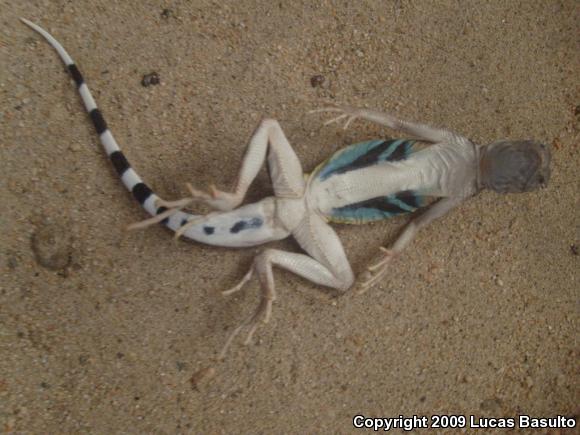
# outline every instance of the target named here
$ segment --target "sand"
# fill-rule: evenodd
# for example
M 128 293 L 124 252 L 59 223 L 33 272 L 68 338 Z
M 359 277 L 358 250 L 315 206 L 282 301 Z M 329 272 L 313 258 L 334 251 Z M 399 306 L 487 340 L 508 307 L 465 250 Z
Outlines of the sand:
M 317 2 L 201 1 L 0 1 L 0 140 L 1 144 L 0 431 L 11 433 L 323 433 L 351 433 L 353 415 L 377 416 L 452 414 L 495 417 L 577 415 L 580 399 L 578 368 L 580 249 L 578 164 L 579 87 L 578 5 L 577 1 L 321 1 Z M 358 120 L 346 132 L 336 126 L 323 127 L 324 116 L 307 116 L 306 111 L 334 102 L 385 110 L 405 118 L 447 127 L 482 143 L 502 138 L 535 138 L 553 145 L 553 175 L 547 190 L 517 195 L 483 193 L 420 233 L 380 286 L 359 297 L 353 292 L 339 297 L 284 271 L 275 271 L 278 296 L 270 323 L 258 329 L 253 344 L 244 348 L 238 340 L 211 380 L 194 374 L 211 364 L 229 333 L 255 308 L 260 293 L 255 283 L 240 294 L 226 298 L 219 293 L 242 278 L 258 249 L 223 249 L 174 240 L 162 227 L 127 233 L 126 225 L 147 217 L 122 186 L 103 153 L 74 88 L 54 50 L 16 19 L 21 15 L 45 27 L 62 42 L 79 65 L 120 145 L 141 176 L 164 198 L 183 197 L 186 181 L 202 188 L 213 181 L 225 189 L 232 184 L 248 138 L 262 116 L 277 118 L 307 170 L 347 143 L 396 133 Z M 379 246 L 390 244 L 409 216 L 369 225 L 336 227 L 355 271 L 360 272 L 377 256 Z M 272 193 L 265 170 L 251 189 L 250 200 Z M 142 77 L 156 71 L 162 83 L 143 87 Z M 296 242 L 284 241 L 269 245 L 296 252 Z

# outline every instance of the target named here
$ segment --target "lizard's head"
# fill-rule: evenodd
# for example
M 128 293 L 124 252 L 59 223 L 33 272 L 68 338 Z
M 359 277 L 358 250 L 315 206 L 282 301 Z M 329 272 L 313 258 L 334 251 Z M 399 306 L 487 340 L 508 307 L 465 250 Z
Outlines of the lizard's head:
M 479 166 L 481 186 L 501 193 L 526 192 L 546 187 L 550 177 L 550 166 L 551 156 L 549 147 L 541 143 L 529 140 L 521 140 L 519 141 L 500 141 L 492 143 L 482 148 Z

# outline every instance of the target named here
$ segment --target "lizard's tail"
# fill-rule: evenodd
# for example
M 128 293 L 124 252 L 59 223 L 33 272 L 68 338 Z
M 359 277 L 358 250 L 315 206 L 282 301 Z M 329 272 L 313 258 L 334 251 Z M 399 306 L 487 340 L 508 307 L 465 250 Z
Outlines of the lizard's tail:
M 106 153 L 123 183 L 145 210 L 152 216 L 172 213 L 167 217 L 159 221 L 175 232 L 188 221 L 198 217 L 181 211 L 169 212 L 166 206 L 159 206 L 160 199 L 143 181 L 133 169 L 124 155 L 108 127 L 92 95 L 79 70 L 70 56 L 58 41 L 46 31 L 37 25 L 23 18 L 19 19 L 45 38 L 51 46 L 55 49 L 67 68 L 77 86 L 80 95 Z

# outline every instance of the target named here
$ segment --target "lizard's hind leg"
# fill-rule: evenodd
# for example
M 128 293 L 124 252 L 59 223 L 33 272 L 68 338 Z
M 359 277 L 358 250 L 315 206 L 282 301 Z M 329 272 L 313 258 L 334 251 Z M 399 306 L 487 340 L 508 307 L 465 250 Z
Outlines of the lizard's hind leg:
M 233 193 L 221 191 L 210 185 L 209 194 L 196 189 L 188 183 L 187 187 L 192 197 L 173 201 L 165 201 L 158 199 L 157 207 L 163 207 L 169 209 L 154 217 L 131 225 L 129 229 L 141 229 L 160 222 L 166 218 L 172 216 L 177 212 L 194 201 L 200 201 L 219 211 L 230 211 L 239 206 L 245 197 L 247 191 L 267 157 L 275 195 L 282 198 L 298 198 L 303 195 L 305 187 L 302 167 L 295 153 L 277 121 L 272 119 L 264 119 L 254 133 L 248 145 L 238 177 L 238 181 Z M 187 230 L 185 228 L 177 232 L 179 236 Z
M 263 119 L 254 133 L 249 143 L 238 175 L 238 179 L 233 193 L 221 191 L 210 185 L 210 192 L 206 193 L 189 187 L 193 198 L 204 202 L 214 209 L 225 211 L 233 210 L 243 201 L 249 187 L 257 175 L 267 157 L 274 190 L 277 197 L 292 198 L 297 198 L 303 195 L 305 184 L 302 168 L 298 158 L 284 134 L 278 122 L 272 119 Z
M 339 239 L 333 229 L 317 215 L 312 215 L 304 218 L 292 233 L 295 238 L 301 246 L 308 254 L 293 253 L 275 249 L 267 249 L 255 258 L 251 268 L 238 285 L 222 293 L 228 295 L 240 290 L 256 274 L 262 290 L 261 302 L 253 314 L 232 332 L 219 356 L 221 360 L 225 355 L 233 340 L 241 331 L 245 327 L 250 328 L 244 344 L 249 343 L 262 317 L 265 324 L 269 321 L 272 308 L 272 304 L 276 297 L 273 270 L 274 266 L 280 267 L 298 275 L 314 283 L 339 290 L 344 291 L 351 287 L 354 281 L 354 276 Z

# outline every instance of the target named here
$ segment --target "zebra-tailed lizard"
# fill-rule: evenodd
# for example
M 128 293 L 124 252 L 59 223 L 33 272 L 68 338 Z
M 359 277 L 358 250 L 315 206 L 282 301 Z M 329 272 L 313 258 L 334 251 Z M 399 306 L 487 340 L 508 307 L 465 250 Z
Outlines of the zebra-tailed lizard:
M 336 112 L 337 117 L 327 123 L 345 121 L 345 129 L 354 119 L 364 119 L 408 134 L 415 139 L 375 140 L 355 144 L 338 151 L 306 176 L 299 160 L 276 119 L 263 119 L 251 138 L 233 192 L 227 192 L 211 187 L 208 194 L 188 186 L 192 197 L 174 201 L 161 200 L 142 180 L 128 162 L 108 127 L 76 65 L 60 43 L 38 26 L 22 18 L 24 23 L 42 35 L 57 52 L 69 70 L 106 153 L 127 189 L 152 217 L 130 227 L 141 228 L 160 222 L 179 236 L 210 245 L 232 247 L 250 247 L 293 236 L 305 253 L 298 253 L 268 248 L 256 256 L 250 269 L 237 285 L 223 293 L 227 295 L 240 290 L 255 276 L 261 285 L 262 297 L 259 306 L 230 336 L 219 357 L 223 357 L 234 337 L 246 326 L 249 330 L 246 342 L 250 341 L 260 319 L 267 323 L 276 295 L 272 267 L 281 267 L 317 284 L 343 292 L 354 286 L 355 277 L 341 243 L 329 222 L 360 224 L 384 219 L 421 208 L 431 202 L 424 212 L 410 222 L 390 248 L 381 248 L 383 259 L 369 268 L 362 286 L 363 292 L 385 276 L 389 264 L 409 243 L 419 230 L 485 188 L 501 193 L 530 191 L 546 185 L 550 175 L 550 151 L 546 145 L 531 140 L 499 141 L 486 145 L 479 145 L 456 133 L 398 119 L 390 115 L 370 110 L 345 107 L 323 108 L 317 112 Z M 250 185 L 267 159 L 275 195 L 252 204 L 241 205 Z M 182 211 L 195 200 L 205 203 L 217 211 L 204 215 L 195 215 Z

